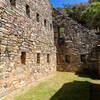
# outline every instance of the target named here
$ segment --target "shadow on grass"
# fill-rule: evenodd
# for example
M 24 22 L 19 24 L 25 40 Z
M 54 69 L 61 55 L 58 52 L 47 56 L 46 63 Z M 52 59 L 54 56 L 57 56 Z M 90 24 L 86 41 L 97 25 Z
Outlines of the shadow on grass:
M 94 70 L 84 69 L 83 72 L 76 72 L 76 76 L 77 75 L 80 77 L 85 77 L 90 78 L 96 80 L 100 79 L 98 72 L 98 70 Z
M 73 81 L 75 82 L 68 83 L 63 85 L 61 89 L 56 92 L 56 93 L 53 97 L 52 96 L 50 100 L 100 100 L 100 85 L 90 83 L 86 81 L 80 82 L 82 81 Z

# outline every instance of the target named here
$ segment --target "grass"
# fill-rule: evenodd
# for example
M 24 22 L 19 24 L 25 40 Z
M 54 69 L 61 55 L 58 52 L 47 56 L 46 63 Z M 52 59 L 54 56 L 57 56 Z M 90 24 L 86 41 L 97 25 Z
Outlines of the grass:
M 45 80 L 40 82 L 39 84 L 35 86 L 31 86 L 30 89 L 29 89 L 23 93 L 19 93 L 21 94 L 19 96 L 15 96 L 14 99 L 15 100 L 89 100 L 90 96 L 90 85 L 95 81 L 89 78 L 79 77 L 80 76 L 73 74 L 75 73 L 63 72 L 57 72 L 55 73 L 50 77 L 46 78 Z M 99 82 L 98 80 L 94 82 Z

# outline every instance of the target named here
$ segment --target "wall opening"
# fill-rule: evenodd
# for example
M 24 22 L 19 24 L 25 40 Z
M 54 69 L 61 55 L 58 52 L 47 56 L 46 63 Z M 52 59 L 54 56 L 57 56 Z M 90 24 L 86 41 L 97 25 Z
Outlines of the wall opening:
M 37 12 L 36 17 L 38 23 L 39 21 L 39 14 Z
M 16 6 L 16 0 L 10 0 L 10 4 L 13 6 Z
M 47 63 L 50 63 L 50 54 L 47 54 Z
M 69 55 L 65 55 L 65 61 L 66 63 L 70 63 L 70 56 Z
M 40 64 L 40 53 L 37 53 L 37 63 Z
M 64 27 L 59 27 L 59 37 L 62 38 L 64 37 L 65 29 Z
M 29 5 L 26 4 L 26 13 L 29 18 L 30 16 L 30 9 Z
M 65 40 L 65 28 L 63 27 L 58 27 L 58 44 L 60 45 L 64 44 Z
M 1 39 L 0 41 L 0 63 L 1 61 Z
M 47 26 L 47 22 L 45 18 L 44 23 L 45 28 Z
M 80 58 L 81 62 L 85 62 L 86 60 L 86 55 L 80 55 Z
M 24 64 L 25 66 L 26 62 L 26 52 L 21 52 L 21 64 Z
M 50 28 L 52 31 L 52 24 L 50 24 Z

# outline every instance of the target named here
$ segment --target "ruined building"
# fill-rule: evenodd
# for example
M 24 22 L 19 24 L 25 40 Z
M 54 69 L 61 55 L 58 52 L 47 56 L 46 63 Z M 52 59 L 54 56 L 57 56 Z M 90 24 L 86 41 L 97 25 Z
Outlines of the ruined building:
M 93 71 L 98 71 L 99 67 L 98 60 L 100 56 L 100 54 L 96 51 L 97 43 L 97 37 L 95 33 L 91 33 L 88 29 L 79 24 L 70 18 L 60 12 L 55 9 L 54 10 L 54 16 L 53 14 L 54 20 L 54 24 L 55 40 L 55 44 L 57 48 L 57 70 L 60 71 L 68 71 L 81 72 L 89 70 L 95 72 Z
M 4 95 L 9 91 L 9 92 L 24 85 L 26 85 L 31 82 L 45 76 L 52 71 L 56 71 L 56 49 L 54 45 L 54 36 L 52 20 L 52 12 L 51 7 L 48 1 L 49 0 L 0 0 L 0 97 Z
M 4 96 L 5 95 L 13 90 L 18 88 L 43 77 L 47 75 L 47 74 L 51 72 L 56 71 L 56 66 L 58 71 L 68 71 L 81 72 L 88 69 L 89 70 L 98 71 L 99 69 L 99 64 L 100 66 L 98 59 L 100 59 L 100 53 L 99 42 L 96 34 L 92 33 L 87 29 L 55 9 L 54 10 L 54 16 L 53 14 L 54 20 L 53 18 L 54 23 L 52 23 L 52 12 L 51 7 L 48 1 L 49 0 L 0 0 L 0 97 Z

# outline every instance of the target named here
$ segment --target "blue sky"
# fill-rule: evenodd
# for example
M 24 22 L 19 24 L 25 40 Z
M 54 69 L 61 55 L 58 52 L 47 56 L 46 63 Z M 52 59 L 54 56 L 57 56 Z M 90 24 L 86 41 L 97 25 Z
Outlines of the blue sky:
M 51 4 L 55 7 L 63 7 L 63 4 L 70 4 L 83 2 L 88 2 L 88 0 L 49 0 Z

